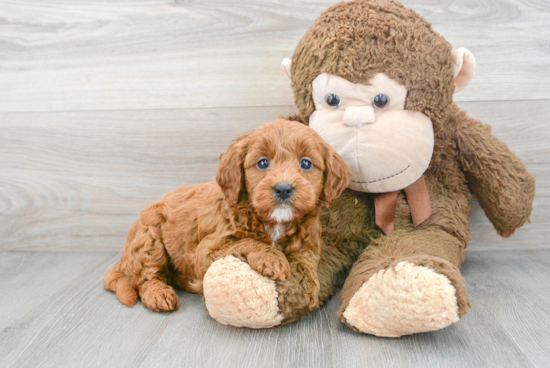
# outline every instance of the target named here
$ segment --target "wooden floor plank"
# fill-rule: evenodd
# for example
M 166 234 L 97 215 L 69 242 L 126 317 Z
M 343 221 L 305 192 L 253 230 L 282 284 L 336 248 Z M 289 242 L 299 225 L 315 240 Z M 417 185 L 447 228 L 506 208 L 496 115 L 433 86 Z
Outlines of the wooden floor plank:
M 278 106 L 294 104 L 289 83 L 279 65 L 284 57 L 290 57 L 299 40 L 318 15 L 337 1 L 331 0 L 221 2 L 208 0 L 180 1 L 127 1 L 3 0 L 0 6 L 0 111 L 55 111 L 148 109 L 253 106 Z M 455 48 L 468 47 L 477 59 L 477 74 L 470 87 L 456 97 L 461 101 L 550 99 L 550 55 L 548 48 L 550 36 L 550 4 L 537 0 L 468 1 L 438 2 L 426 0 L 409 0 L 404 3 L 422 13 Z
M 39 113 L 0 113 L 0 231 L 3 240 L 0 249 L 49 250 L 71 249 L 86 250 L 121 250 L 128 229 L 143 207 L 178 187 L 213 180 L 219 156 L 236 135 L 255 128 L 263 123 L 294 112 L 293 107 L 265 107 L 257 108 L 73 112 Z M 524 160 L 537 179 L 537 191 L 531 223 L 519 230 L 516 236 L 505 240 L 498 237 L 478 205 L 471 213 L 474 249 L 494 249 L 502 247 L 537 248 L 548 247 L 550 235 L 550 135 L 550 101 L 517 101 L 505 103 L 498 102 L 464 103 L 459 104 L 476 117 L 493 126 L 495 134 L 506 142 Z
M 10 304 L 20 308 L 6 308 L 4 297 L 0 303 L 1 319 L 0 332 L 0 366 L 11 367 L 107 367 L 179 367 L 183 366 L 220 367 L 412 367 L 416 366 L 431 367 L 546 367 L 550 361 L 550 328 L 548 324 L 550 301 L 548 290 L 550 250 L 469 253 L 462 270 L 474 308 L 455 325 L 443 330 L 395 339 L 378 338 L 357 333 L 341 323 L 336 316 L 339 301 L 335 297 L 317 312 L 305 319 L 281 328 L 261 330 L 242 329 L 218 324 L 207 315 L 200 296 L 178 291 L 182 308 L 174 313 L 152 313 L 139 303 L 130 309 L 118 302 L 113 294 L 103 289 L 101 282 L 104 273 L 119 255 L 109 252 L 0 252 L 0 295 L 12 294 Z M 56 279 L 68 280 L 67 284 L 51 286 Z M 28 299 L 30 295 L 40 295 L 31 303 Z M 36 293 L 41 287 L 51 292 Z
M 7 317 L 9 323 L 1 325 L 0 346 L 0 367 L 131 367 L 139 365 L 174 316 L 153 313 L 143 308 L 128 308 L 117 302 L 114 295 L 102 288 L 102 279 L 109 266 L 113 264 L 120 255 L 106 252 L 84 253 L 0 253 L 2 277 L 0 294 L 6 295 L 13 289 L 25 299 L 35 296 L 34 289 L 38 287 L 56 291 L 45 297 L 32 299 L 30 303 L 17 299 L 10 302 L 20 308 L 10 311 Z M 33 264 L 32 268 L 21 270 L 19 277 L 12 277 L 5 263 L 6 258 L 12 264 Z M 63 273 L 70 282 L 57 288 L 57 280 L 63 280 L 57 273 Z M 35 286 L 25 281 L 32 276 L 36 281 Z
M 499 324 L 506 335 L 535 366 L 542 367 L 550 365 L 550 359 L 548 339 L 550 335 L 550 310 L 546 306 L 550 305 L 550 278 L 548 272 L 548 264 L 550 264 L 550 251 L 523 251 L 521 252 L 495 252 L 485 255 L 477 253 L 470 253 L 462 270 L 470 287 L 470 295 L 474 301 L 474 312 L 481 309 L 491 316 L 491 320 Z
M 2 298 L 0 305 L 0 326 L 14 324 L 13 318 L 17 318 L 22 314 L 33 308 L 39 303 L 46 299 L 53 299 L 57 293 L 73 283 L 76 277 L 80 277 L 98 262 L 103 262 L 107 259 L 111 259 L 113 254 L 99 253 L 88 256 L 67 253 L 63 256 L 53 253 L 42 254 L 32 253 L 1 253 L 0 258 L 0 287 Z M 26 329 L 26 324 L 22 323 L 21 327 Z M 47 270 L 44 274 L 39 270 Z

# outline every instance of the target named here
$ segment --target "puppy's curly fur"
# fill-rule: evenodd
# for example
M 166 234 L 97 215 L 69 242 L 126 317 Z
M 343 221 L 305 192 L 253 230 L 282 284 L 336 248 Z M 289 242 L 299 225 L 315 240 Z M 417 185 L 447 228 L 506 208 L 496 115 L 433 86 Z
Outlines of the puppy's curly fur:
M 329 206 L 349 184 L 350 172 L 345 162 L 316 132 L 300 123 L 281 119 L 264 125 L 254 131 L 237 137 L 220 159 L 215 182 L 181 187 L 145 208 L 130 229 L 120 260 L 106 274 L 104 284 L 107 289 L 116 293 L 118 300 L 127 305 L 133 305 L 139 296 L 145 306 L 156 311 L 170 311 L 178 308 L 178 298 L 172 286 L 194 293 L 202 293 L 202 278 L 213 261 L 227 255 L 233 255 L 247 261 L 254 270 L 271 279 L 280 281 L 290 278 L 291 272 L 300 272 L 304 284 L 303 293 L 312 309 L 319 304 L 319 281 L 317 273 L 322 243 L 319 210 L 324 206 Z M 294 189 L 293 195 L 285 201 L 275 195 L 273 187 L 280 182 L 291 184 Z M 263 171 L 256 165 L 261 158 L 269 158 L 269 167 Z M 314 166 L 307 170 L 301 169 L 300 162 L 305 156 Z

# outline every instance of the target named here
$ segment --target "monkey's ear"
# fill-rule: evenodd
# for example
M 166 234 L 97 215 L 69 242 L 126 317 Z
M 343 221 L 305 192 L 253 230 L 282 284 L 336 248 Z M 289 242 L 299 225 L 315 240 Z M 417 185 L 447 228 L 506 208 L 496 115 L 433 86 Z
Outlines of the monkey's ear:
M 460 48 L 452 51 L 452 60 L 453 72 L 455 88 L 455 93 L 462 91 L 469 83 L 473 77 L 475 72 L 476 66 L 475 59 L 473 55 L 468 49 L 464 48 Z
M 285 58 L 282 62 L 282 68 L 285 73 L 290 80 L 291 78 L 291 70 L 292 60 L 289 58 Z
M 250 142 L 250 136 L 252 132 L 248 132 L 235 138 L 225 153 L 221 155 L 216 175 L 216 181 L 222 190 L 227 201 L 232 205 L 236 205 L 239 201 L 241 194 L 246 192 L 243 164 L 248 150 L 248 146 Z

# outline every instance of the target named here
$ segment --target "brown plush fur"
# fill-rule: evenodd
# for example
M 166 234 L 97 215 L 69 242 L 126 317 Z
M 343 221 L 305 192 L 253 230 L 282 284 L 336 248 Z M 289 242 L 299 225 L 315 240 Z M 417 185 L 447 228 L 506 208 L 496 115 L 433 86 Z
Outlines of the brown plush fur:
M 432 119 L 435 133 L 435 145 L 432 159 L 425 176 L 434 212 L 427 221 L 417 228 L 412 225 L 409 208 L 403 193 L 399 195 L 396 212 L 395 232 L 386 237 L 374 224 L 373 194 L 346 190 L 330 209 L 322 212 L 323 238 L 325 242 L 319 267 L 320 300 L 324 301 L 336 292 L 346 279 L 341 295 L 339 315 L 345 323 L 343 314 L 354 294 L 376 271 L 392 267 L 403 260 L 430 268 L 448 277 L 455 289 L 460 317 L 471 307 L 459 268 L 464 259 L 464 249 L 470 240 L 469 207 L 468 202 L 472 193 L 476 195 L 481 206 L 499 234 L 506 238 L 529 219 L 535 190 L 534 177 L 528 173 L 524 164 L 505 144 L 492 135 L 490 127 L 470 117 L 452 103 L 453 81 L 450 44 L 431 28 L 430 24 L 414 11 L 403 7 L 400 3 L 386 0 L 365 0 L 338 4 L 330 8 L 319 17 L 300 41 L 292 58 L 291 75 L 296 104 L 301 114 L 293 118 L 307 124 L 314 107 L 311 92 L 313 78 L 324 72 L 342 77 L 354 83 L 367 83 L 379 71 L 405 85 L 408 91 L 405 108 L 423 113 Z M 278 281 L 279 307 L 286 317 L 283 324 L 305 316 L 304 310 L 292 310 L 297 303 L 294 296 L 285 294 L 286 281 Z
M 303 307 L 310 310 L 319 305 L 319 284 L 317 273 L 322 241 L 319 214 L 321 207 L 330 205 L 348 185 L 350 176 L 349 169 L 341 157 L 315 132 L 302 124 L 281 119 L 264 125 L 252 132 L 239 136 L 221 157 L 215 182 L 182 187 L 145 208 L 131 228 L 120 260 L 107 273 L 104 280 L 106 289 L 116 292 L 117 298 L 126 305 L 133 305 L 139 296 L 145 306 L 158 312 L 178 309 L 178 298 L 171 285 L 196 293 L 202 293 L 202 279 L 211 263 L 225 255 L 233 255 L 246 260 L 252 268 L 265 277 L 283 282 L 293 273 L 293 278 L 300 274 L 300 299 L 307 302 Z M 294 218 L 283 223 L 285 231 L 279 239 L 272 240 L 271 236 L 277 223 L 270 217 L 273 210 L 281 206 L 272 189 L 281 181 L 290 182 L 296 189 L 288 205 L 293 210 Z M 309 171 L 302 170 L 299 165 L 301 157 L 310 158 L 314 167 Z M 268 170 L 259 170 L 255 165 L 263 156 L 271 159 Z
M 298 44 L 292 57 L 291 75 L 296 105 L 299 109 L 301 120 L 307 123 L 315 108 L 312 97 L 312 81 L 322 72 L 342 77 L 353 83 L 368 84 L 368 80 L 377 73 L 384 73 L 389 77 L 398 81 L 406 87 L 408 92 L 405 109 L 422 112 L 432 120 L 436 132 L 440 129 L 442 121 L 448 116 L 453 98 L 454 89 L 451 57 L 452 46 L 441 36 L 431 28 L 430 24 L 413 10 L 403 7 L 400 3 L 386 0 L 369 0 L 338 4 L 323 12 L 308 30 Z

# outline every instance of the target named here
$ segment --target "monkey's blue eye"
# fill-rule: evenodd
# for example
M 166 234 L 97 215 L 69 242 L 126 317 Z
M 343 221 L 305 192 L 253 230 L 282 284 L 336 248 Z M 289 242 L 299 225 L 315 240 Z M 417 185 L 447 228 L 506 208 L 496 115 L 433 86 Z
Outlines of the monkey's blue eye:
M 373 102 L 374 106 L 378 108 L 382 108 L 386 106 L 389 102 L 389 98 L 387 95 L 383 94 L 379 94 L 374 97 Z
M 340 106 L 341 102 L 340 98 L 335 94 L 331 93 L 330 93 L 325 96 L 326 101 L 329 106 L 336 107 Z
M 259 159 L 256 165 L 259 170 L 264 170 L 268 168 L 269 166 L 269 162 L 268 158 L 264 157 L 263 157 Z
M 312 166 L 313 166 L 311 160 L 310 160 L 307 158 L 302 158 L 300 162 L 300 167 L 304 170 L 309 171 L 307 170 L 311 170 Z

